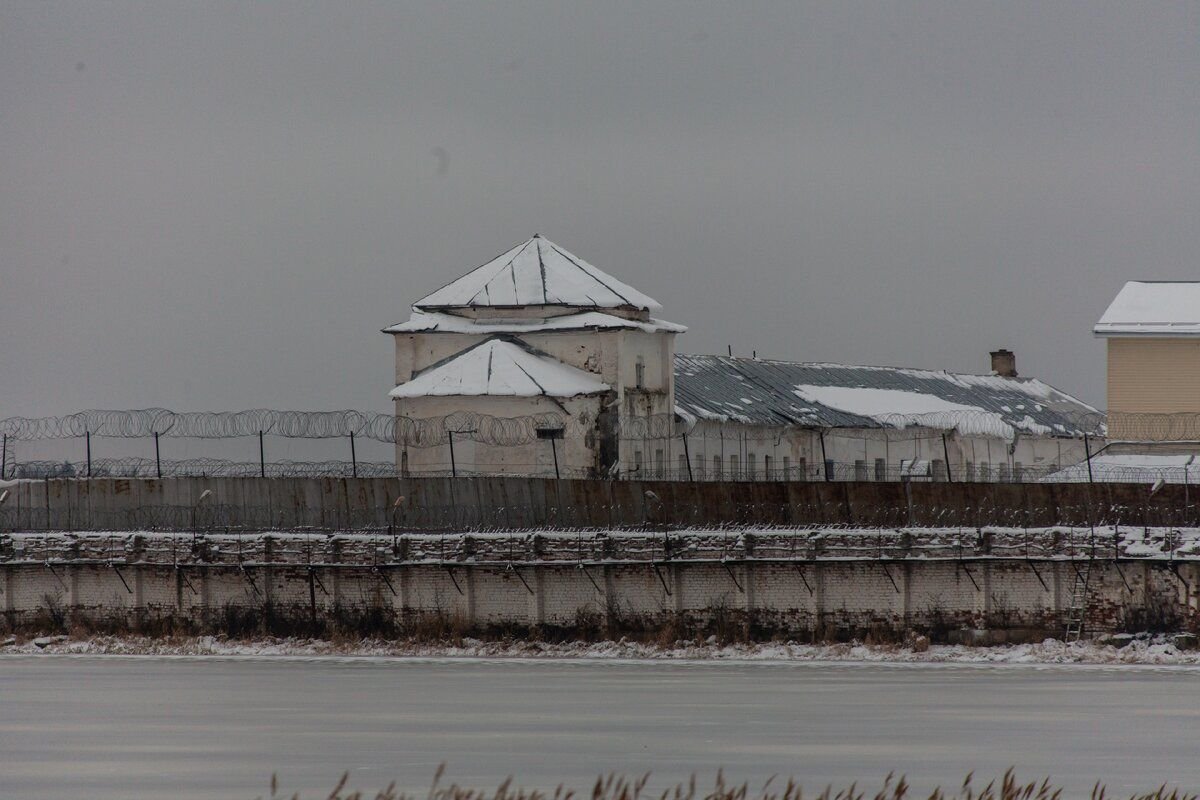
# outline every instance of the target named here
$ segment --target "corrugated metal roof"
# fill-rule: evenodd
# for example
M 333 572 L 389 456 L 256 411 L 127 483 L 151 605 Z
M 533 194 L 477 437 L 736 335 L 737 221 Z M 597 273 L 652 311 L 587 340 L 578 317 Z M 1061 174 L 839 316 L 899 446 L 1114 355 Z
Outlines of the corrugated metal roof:
M 758 425 L 796 425 L 806 427 L 906 427 L 910 425 L 960 429 L 966 432 L 993 433 L 996 426 L 1045 435 L 1074 436 L 1093 431 L 1096 409 L 1036 379 L 963 374 L 911 369 L 677 354 L 675 358 L 675 397 L 677 412 L 702 419 L 726 419 Z M 888 398 L 903 398 L 907 401 L 889 414 Z M 922 397 L 929 398 L 927 413 L 922 413 Z M 839 387 L 848 391 L 822 391 L 820 387 Z
M 630 307 L 653 311 L 662 310 L 656 301 L 550 241 L 536 235 L 416 302 L 414 308 L 431 309 L 446 308 L 512 307 L 554 305 L 592 308 L 609 308 Z

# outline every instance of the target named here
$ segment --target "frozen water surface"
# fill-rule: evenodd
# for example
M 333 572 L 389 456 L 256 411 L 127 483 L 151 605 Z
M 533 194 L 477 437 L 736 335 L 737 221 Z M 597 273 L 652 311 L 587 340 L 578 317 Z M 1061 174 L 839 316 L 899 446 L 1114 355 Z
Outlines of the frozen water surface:
M 222 659 L 214 658 L 12 656 L 0 658 L 0 796 L 30 798 L 250 798 L 266 793 L 271 772 L 279 772 L 282 789 L 324 798 L 344 769 L 355 787 L 378 788 L 395 778 L 405 788 L 422 792 L 438 763 L 447 761 L 451 779 L 490 787 L 512 772 L 525 786 L 550 787 L 562 780 L 583 788 L 601 770 L 654 771 L 656 787 L 697 770 L 706 780 L 721 765 L 732 778 L 762 781 L 774 773 L 797 775 L 808 788 L 856 780 L 871 785 L 892 770 L 905 771 L 917 788 L 957 784 L 968 770 L 992 775 L 1015 763 L 1025 777 L 1051 775 L 1084 797 L 1097 778 L 1124 792 L 1170 782 L 1200 788 L 1195 732 L 1200 726 L 1200 669 L 1166 667 L 932 666 L 769 663 L 307 658 Z

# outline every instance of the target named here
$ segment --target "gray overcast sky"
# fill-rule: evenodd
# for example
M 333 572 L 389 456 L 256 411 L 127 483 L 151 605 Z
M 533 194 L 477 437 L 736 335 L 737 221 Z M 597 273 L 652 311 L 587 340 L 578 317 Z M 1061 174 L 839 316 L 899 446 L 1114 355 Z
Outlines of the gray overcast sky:
M 388 409 L 393 352 L 380 327 L 407 318 L 410 302 L 537 231 L 662 301 L 666 318 L 691 326 L 679 349 L 789 358 L 986 371 L 988 349 L 1014 348 L 1020 370 L 1103 405 L 1104 357 L 1089 328 L 1127 278 L 1200 279 L 1200 4 L 1118 3 L 533 4 L 23 3 L 3 1 L 0 19 L 0 417 L 156 405 L 185 410 L 257 407 Z

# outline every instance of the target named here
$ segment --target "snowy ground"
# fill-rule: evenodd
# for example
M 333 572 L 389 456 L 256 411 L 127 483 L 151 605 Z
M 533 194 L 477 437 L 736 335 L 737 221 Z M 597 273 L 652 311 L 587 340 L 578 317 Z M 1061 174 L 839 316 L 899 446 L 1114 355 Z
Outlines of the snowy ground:
M 429 658 L 624 659 L 710 661 L 774 661 L 961 664 L 1009 664 L 1200 665 L 1200 650 L 1178 648 L 1171 636 L 1140 635 L 1118 645 L 1095 642 L 1065 643 L 1051 638 L 1036 644 L 981 647 L 954 645 L 911 646 L 850 644 L 809 645 L 789 642 L 721 645 L 712 640 L 703 643 L 681 642 L 666 646 L 624 641 L 553 643 L 530 641 L 484 641 L 467 638 L 458 643 L 436 644 L 366 639 L 352 642 L 299 639 L 230 640 L 220 636 L 161 638 L 123 636 L 10 638 L 0 641 L 0 654 L 133 655 L 238 657 L 354 657 Z
M 668 532 L 618 529 L 490 531 L 473 531 L 466 534 L 360 532 L 348 533 L 261 531 L 240 533 L 139 531 L 13 532 L 0 538 L 0 561 L 23 562 L 211 563 L 342 564 L 456 563 L 643 562 L 652 560 L 755 559 L 863 559 L 1058 558 L 1107 557 L 1200 560 L 1200 527 L 1096 526 L 1094 530 L 1081 526 L 1021 527 L 911 527 L 871 528 L 830 526 L 687 529 Z

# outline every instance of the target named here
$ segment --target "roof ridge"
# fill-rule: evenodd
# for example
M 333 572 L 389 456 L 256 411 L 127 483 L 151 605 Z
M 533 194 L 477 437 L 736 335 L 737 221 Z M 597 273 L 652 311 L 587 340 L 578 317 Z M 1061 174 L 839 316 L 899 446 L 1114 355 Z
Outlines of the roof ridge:
M 535 236 L 506 250 L 491 260 L 459 276 L 413 304 L 413 309 L 492 307 L 562 306 L 572 308 L 611 308 L 630 307 L 647 311 L 662 310 L 658 302 L 544 237 Z M 554 289 L 554 298 L 550 296 L 551 283 Z

